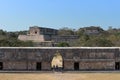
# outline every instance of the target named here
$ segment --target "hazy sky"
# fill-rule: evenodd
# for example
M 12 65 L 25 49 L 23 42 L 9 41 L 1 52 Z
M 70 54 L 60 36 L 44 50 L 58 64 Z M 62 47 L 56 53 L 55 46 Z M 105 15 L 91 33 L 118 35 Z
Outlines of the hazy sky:
M 108 26 L 112 26 L 116 28 L 119 28 L 120 26 L 120 0 L 0 0 L 0 29 L 7 30 L 7 31 L 24 30 L 28 30 L 29 26 L 33 26 L 35 25 L 45 27 L 55 28 L 58 29 L 64 27 L 69 27 L 75 29 L 77 29 L 81 27 L 90 26 L 100 26 L 105 29 L 109 28 L 108 27 Z

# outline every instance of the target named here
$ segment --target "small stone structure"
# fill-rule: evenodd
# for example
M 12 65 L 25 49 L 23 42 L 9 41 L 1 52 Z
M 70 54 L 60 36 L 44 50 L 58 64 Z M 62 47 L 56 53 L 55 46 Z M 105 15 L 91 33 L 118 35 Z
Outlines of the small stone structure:
M 23 41 L 27 41 L 40 42 L 51 41 L 51 36 L 56 35 L 57 35 L 57 30 L 56 29 L 46 28 L 34 26 L 32 28 L 31 26 L 27 35 L 20 35 L 19 34 L 18 39 Z
M 72 71 L 76 70 L 80 71 L 85 70 L 120 70 L 120 48 L 118 47 L 63 47 L 65 48 L 61 47 L 0 47 L 0 70 L 25 70 L 29 71 L 36 70 L 47 71 L 51 71 L 52 69 L 52 63 L 51 65 L 54 56 L 58 51 L 60 56 L 61 54 L 63 61 L 62 61 L 63 63 L 62 68 L 63 70 Z
M 98 26 L 92 26 L 88 27 L 80 28 L 80 31 L 81 29 L 83 33 L 89 35 L 97 35 L 103 32 L 104 32 L 104 30 Z

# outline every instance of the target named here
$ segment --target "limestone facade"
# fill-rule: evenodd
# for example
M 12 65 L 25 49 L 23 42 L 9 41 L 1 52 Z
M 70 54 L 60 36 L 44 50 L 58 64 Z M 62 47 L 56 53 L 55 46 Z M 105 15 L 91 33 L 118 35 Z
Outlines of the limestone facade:
M 20 35 L 19 34 L 18 39 L 23 41 L 27 41 L 40 42 L 51 41 L 51 36 L 56 35 L 57 35 L 57 30 L 56 29 L 46 28 L 45 28 L 34 26 L 35 27 L 30 27 L 30 28 L 27 35 Z
M 63 59 L 63 64 L 62 69 L 65 70 L 72 70 L 70 71 L 79 70 L 114 70 L 120 70 L 120 49 L 119 47 L 111 48 L 105 47 L 101 48 L 97 47 L 98 48 L 90 47 L 92 48 L 84 47 L 64 47 L 66 48 L 58 47 L 1 47 L 0 50 L 0 70 L 35 70 L 48 71 L 52 70 L 52 60 L 57 51 L 58 52 L 59 52 Z

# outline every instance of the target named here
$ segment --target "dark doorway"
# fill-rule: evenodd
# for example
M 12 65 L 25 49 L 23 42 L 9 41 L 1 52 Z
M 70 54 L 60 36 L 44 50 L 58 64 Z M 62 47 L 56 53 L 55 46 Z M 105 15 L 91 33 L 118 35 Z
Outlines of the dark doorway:
M 120 70 L 120 62 L 115 62 L 115 70 Z
M 36 67 L 37 70 L 41 70 L 41 62 L 37 62 Z
M 74 70 L 79 70 L 79 62 L 75 62 L 74 65 Z
M 0 62 L 0 70 L 4 69 L 3 68 L 3 62 Z

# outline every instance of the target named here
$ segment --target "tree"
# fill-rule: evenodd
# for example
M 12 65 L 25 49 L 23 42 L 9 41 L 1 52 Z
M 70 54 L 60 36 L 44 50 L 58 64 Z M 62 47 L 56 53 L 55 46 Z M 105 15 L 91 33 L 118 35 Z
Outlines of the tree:
M 104 38 L 94 38 L 96 39 L 92 39 L 88 41 L 84 44 L 84 46 L 93 47 L 111 47 L 115 45 L 111 42 L 111 41 Z
M 31 46 L 32 48 L 33 44 L 31 41 L 26 41 L 26 42 L 15 39 L 2 39 L 4 40 L 0 40 L 0 46 L 3 47 L 30 47 Z
M 6 35 L 6 31 L 0 30 L 0 35 Z
M 69 27 L 65 27 L 60 29 L 59 28 L 58 35 L 64 35 L 62 36 L 67 35 L 74 35 L 75 34 L 75 30 L 73 29 L 67 28 Z
M 57 44 L 57 47 L 69 47 L 69 44 L 65 42 L 61 42 Z

